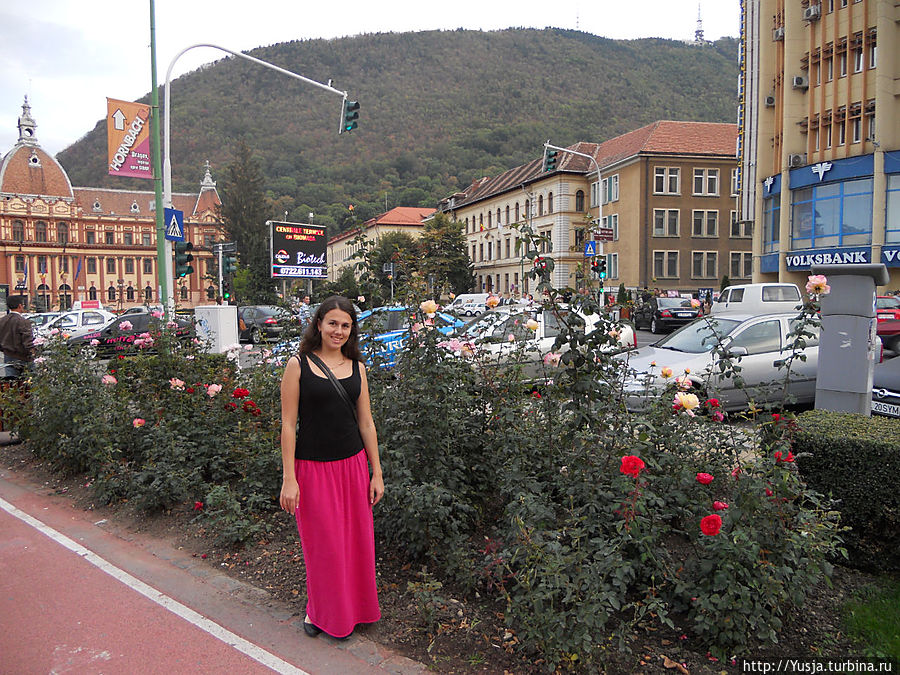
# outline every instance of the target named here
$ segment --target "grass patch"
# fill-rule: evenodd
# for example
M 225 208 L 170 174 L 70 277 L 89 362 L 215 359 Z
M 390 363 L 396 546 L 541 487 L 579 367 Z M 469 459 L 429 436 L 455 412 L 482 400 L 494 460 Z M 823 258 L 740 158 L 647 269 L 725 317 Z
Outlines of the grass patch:
M 862 590 L 857 598 L 847 603 L 844 608 L 844 618 L 849 634 L 865 644 L 866 656 L 900 659 L 900 578 L 884 577 L 878 583 L 868 586 Z

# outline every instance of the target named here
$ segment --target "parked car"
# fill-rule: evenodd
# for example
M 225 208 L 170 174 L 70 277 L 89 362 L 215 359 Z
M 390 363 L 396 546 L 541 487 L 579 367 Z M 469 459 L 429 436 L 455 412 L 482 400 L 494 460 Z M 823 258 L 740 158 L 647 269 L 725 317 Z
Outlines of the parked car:
M 780 402 L 785 397 L 784 382 L 787 372 L 777 366 L 789 356 L 788 333 L 797 326 L 798 314 L 790 313 L 759 315 L 733 314 L 705 317 L 685 326 L 654 344 L 623 355 L 631 374 L 625 383 L 626 405 L 631 410 L 639 410 L 647 406 L 648 397 L 655 397 L 673 380 L 662 377 L 662 368 L 671 368 L 673 377 L 683 376 L 687 369 L 693 390 L 718 399 L 723 408 L 730 410 L 746 408 L 751 397 L 755 403 Z M 818 331 L 816 327 L 802 352 L 807 359 L 793 361 L 787 392 L 797 404 L 814 403 L 818 354 Z M 719 356 L 715 348 L 720 343 L 739 363 L 744 386 L 739 389 L 732 378 L 721 376 L 718 367 Z
M 486 301 L 490 294 L 486 293 L 465 293 L 457 296 L 451 304 L 445 307 L 445 311 L 461 316 L 476 316 L 486 310 Z
M 397 356 L 405 344 L 409 334 L 411 312 L 406 306 L 386 306 L 364 311 L 358 314 L 361 348 L 366 357 L 367 363 L 372 363 L 372 358 L 376 353 L 381 357 L 383 366 L 395 366 Z M 437 312 L 431 322 L 435 329 L 447 336 L 453 335 L 464 326 L 464 322 L 451 314 L 444 312 Z
M 900 299 L 896 296 L 876 296 L 876 315 L 879 322 L 890 320 L 900 320 Z
M 871 413 L 900 418 L 900 356 L 880 363 L 876 363 L 874 368 Z
M 237 312 L 239 341 L 257 344 L 266 338 L 279 338 L 286 328 L 297 321 L 287 309 L 281 307 L 269 305 L 249 305 L 239 307 Z
M 653 297 L 647 302 L 639 304 L 633 309 L 632 320 L 637 328 L 647 327 L 655 334 L 684 325 L 698 318 L 701 308 L 692 306 L 691 299 L 662 297 Z
M 130 315 L 136 313 L 149 313 L 154 311 L 164 313 L 164 307 L 160 304 L 155 305 L 146 305 L 131 307 L 123 311 L 120 316 Z
M 758 315 L 784 312 L 799 311 L 802 300 L 799 288 L 795 284 L 787 283 L 757 283 L 729 286 L 724 289 L 717 300 L 711 307 L 710 314 L 715 315 L 726 313 L 738 313 L 748 315 Z
M 42 327 L 48 323 L 61 315 L 61 312 L 45 312 L 41 313 L 36 313 L 24 314 L 34 325 L 36 333 Z
M 110 312 L 100 309 L 83 309 L 60 313 L 57 317 L 38 327 L 39 335 L 48 336 L 55 328 L 71 337 L 98 330 L 112 321 L 117 316 Z
M 152 316 L 148 311 L 143 313 L 132 313 L 126 316 L 117 317 L 102 329 L 93 331 L 68 339 L 67 344 L 69 348 L 79 350 L 88 358 L 105 357 L 136 352 L 137 348 L 132 343 L 142 334 L 160 330 L 165 324 L 164 319 Z M 192 339 L 195 335 L 192 323 L 180 318 L 173 319 L 177 325 L 176 334 L 179 338 L 186 341 Z
M 876 326 L 877 336 L 881 338 L 884 348 L 888 349 L 896 353 L 900 354 L 900 320 L 896 319 L 884 319 L 878 318 Z

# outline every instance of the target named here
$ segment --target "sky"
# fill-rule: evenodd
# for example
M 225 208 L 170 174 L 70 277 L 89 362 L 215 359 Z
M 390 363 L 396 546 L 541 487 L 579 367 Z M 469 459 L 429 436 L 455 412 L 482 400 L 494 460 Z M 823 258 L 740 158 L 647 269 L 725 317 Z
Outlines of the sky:
M 739 35 L 740 0 L 571 0 L 559 3 L 500 0 L 457 0 L 453 3 L 401 0 L 343 0 L 337 4 L 299 0 L 155 0 L 155 17 L 158 83 L 161 89 L 169 66 L 180 50 L 198 43 L 211 43 L 237 51 L 298 39 L 333 38 L 371 33 L 466 29 L 497 30 L 512 27 L 567 28 L 615 39 L 658 37 L 683 40 L 693 40 L 699 6 L 706 40 Z M 81 138 L 106 114 L 106 97 L 134 101 L 151 90 L 150 0 L 31 0 L 27 2 L 2 2 L 0 16 L 0 157 L 11 149 L 18 138 L 17 122 L 26 93 L 37 125 L 36 138 L 52 156 Z M 220 51 L 199 47 L 178 58 L 173 69 L 173 78 L 226 56 Z

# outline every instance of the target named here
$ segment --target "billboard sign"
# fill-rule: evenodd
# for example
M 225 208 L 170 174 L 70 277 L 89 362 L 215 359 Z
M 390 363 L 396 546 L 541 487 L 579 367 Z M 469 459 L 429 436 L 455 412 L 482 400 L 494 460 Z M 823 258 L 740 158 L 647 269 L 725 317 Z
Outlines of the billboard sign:
M 269 221 L 271 249 L 271 277 L 276 278 L 304 278 L 327 279 L 327 242 L 326 227 L 309 224 Z
M 152 179 L 150 140 L 150 105 L 107 98 L 108 171 L 109 175 Z

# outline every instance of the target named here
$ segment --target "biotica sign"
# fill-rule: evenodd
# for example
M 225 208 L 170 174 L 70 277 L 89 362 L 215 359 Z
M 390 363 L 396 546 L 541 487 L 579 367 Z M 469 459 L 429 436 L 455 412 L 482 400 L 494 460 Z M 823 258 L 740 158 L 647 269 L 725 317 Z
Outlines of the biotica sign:
M 323 279 L 327 278 L 327 244 L 326 227 L 309 224 L 267 221 L 270 229 L 271 273 L 272 278 L 314 278 Z

